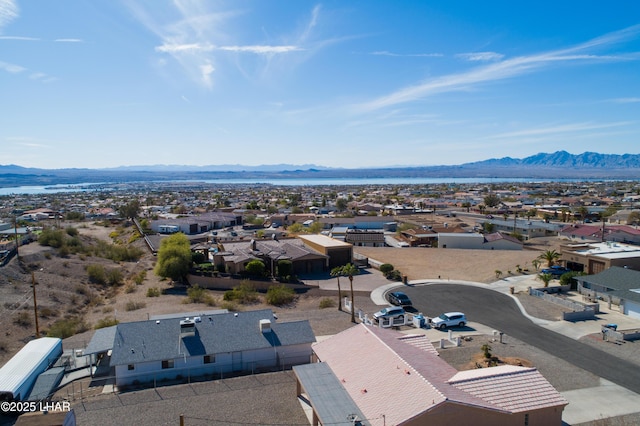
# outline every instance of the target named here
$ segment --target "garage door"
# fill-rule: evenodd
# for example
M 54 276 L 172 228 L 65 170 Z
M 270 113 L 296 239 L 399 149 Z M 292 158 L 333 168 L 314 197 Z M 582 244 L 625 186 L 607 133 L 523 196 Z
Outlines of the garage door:
M 624 309 L 624 313 L 630 317 L 640 319 L 640 304 L 635 302 L 631 302 L 627 300 L 625 300 Z

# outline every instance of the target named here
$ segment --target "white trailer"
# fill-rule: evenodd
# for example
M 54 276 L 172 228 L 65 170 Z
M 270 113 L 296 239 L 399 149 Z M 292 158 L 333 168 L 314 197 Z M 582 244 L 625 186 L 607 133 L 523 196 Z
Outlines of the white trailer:
M 0 369 L 0 401 L 22 400 L 28 396 L 38 376 L 57 360 L 62 354 L 62 340 L 58 338 L 46 337 L 30 341 Z

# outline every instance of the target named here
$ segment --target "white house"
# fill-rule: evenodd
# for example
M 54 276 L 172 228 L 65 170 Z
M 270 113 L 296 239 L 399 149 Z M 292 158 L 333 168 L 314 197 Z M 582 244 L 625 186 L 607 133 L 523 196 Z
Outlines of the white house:
M 251 372 L 306 363 L 310 362 L 311 344 L 316 340 L 308 321 L 277 323 L 272 310 L 253 311 L 161 319 L 117 324 L 114 334 L 109 365 L 115 367 L 116 386 L 207 375 L 219 376 L 223 374 L 238 372 Z

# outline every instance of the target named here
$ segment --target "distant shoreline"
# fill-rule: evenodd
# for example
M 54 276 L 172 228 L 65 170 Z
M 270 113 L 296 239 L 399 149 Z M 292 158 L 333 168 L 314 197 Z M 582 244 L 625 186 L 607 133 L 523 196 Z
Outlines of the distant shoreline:
M 129 190 L 133 187 L 151 187 L 159 185 L 194 186 L 203 185 L 207 186 L 216 185 L 258 185 L 281 186 L 353 186 L 398 185 L 477 184 L 522 183 L 573 182 L 624 181 L 640 180 L 636 179 L 566 178 L 479 178 L 437 178 L 415 177 L 395 177 L 391 178 L 279 178 L 263 179 L 259 178 L 251 179 L 210 179 L 202 180 L 180 179 L 150 180 L 110 182 L 86 182 L 40 185 L 4 186 L 0 182 L 0 196 L 61 193 L 70 192 L 92 192 Z

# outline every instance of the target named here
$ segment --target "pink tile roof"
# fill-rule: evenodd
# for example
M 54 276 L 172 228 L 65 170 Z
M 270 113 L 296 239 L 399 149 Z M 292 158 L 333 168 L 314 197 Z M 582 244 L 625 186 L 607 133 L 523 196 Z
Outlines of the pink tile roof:
M 448 401 L 507 413 L 556 406 L 563 406 L 567 403 L 536 369 L 508 366 L 459 372 L 439 357 L 435 349 L 425 336 L 406 335 L 390 330 L 360 324 L 312 346 L 320 361 L 328 364 L 367 419 L 373 425 L 400 424 Z
M 568 401 L 557 392 L 555 388 L 534 368 L 529 368 L 507 365 L 459 372 L 448 381 L 455 387 L 489 402 L 507 411 L 514 412 L 519 412 L 566 405 Z

